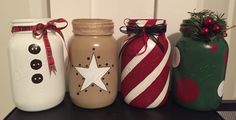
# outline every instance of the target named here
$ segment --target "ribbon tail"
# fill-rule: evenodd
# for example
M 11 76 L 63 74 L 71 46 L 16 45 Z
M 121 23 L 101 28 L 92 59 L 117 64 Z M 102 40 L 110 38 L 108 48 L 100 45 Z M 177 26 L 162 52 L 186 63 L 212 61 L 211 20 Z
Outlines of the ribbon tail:
M 137 55 L 141 55 L 146 52 L 148 46 L 147 43 L 148 39 L 149 39 L 147 35 L 146 34 L 143 34 L 142 38 L 143 36 L 144 48 L 145 48 L 142 52 L 137 54 Z
M 52 71 L 56 76 L 56 72 L 57 72 L 55 64 L 51 64 L 50 66 L 49 64 L 49 72 L 51 76 Z
M 163 53 L 164 53 L 164 47 L 160 42 L 160 41 L 155 38 L 154 35 L 150 34 L 149 33 L 149 38 L 150 36 L 151 40 L 155 42 Z
M 48 64 L 49 70 L 50 76 L 52 71 L 55 75 L 56 73 L 56 69 L 55 62 L 53 57 L 51 48 L 50 43 L 47 36 L 47 31 L 43 33 L 43 39 L 45 47 Z

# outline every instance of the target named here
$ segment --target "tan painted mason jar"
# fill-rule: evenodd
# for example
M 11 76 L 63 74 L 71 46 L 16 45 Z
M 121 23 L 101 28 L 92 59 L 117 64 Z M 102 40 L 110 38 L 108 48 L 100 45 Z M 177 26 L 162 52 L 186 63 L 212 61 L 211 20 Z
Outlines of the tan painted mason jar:
M 102 19 L 76 19 L 72 21 L 74 35 L 71 39 L 69 47 L 70 60 L 71 62 L 70 68 L 70 72 L 69 89 L 71 98 L 74 104 L 80 107 L 85 108 L 93 109 L 94 108 L 101 108 L 112 104 L 116 97 L 117 93 L 118 80 L 117 77 L 117 65 L 118 61 L 117 48 L 116 42 L 113 36 L 112 37 L 114 26 L 112 20 Z

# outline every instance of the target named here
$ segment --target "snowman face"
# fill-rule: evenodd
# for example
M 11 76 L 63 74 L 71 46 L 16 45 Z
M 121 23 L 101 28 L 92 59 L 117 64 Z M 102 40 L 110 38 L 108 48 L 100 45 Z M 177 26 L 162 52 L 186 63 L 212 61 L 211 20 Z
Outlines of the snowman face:
M 35 60 L 32 60 L 30 64 L 32 69 L 37 70 L 41 68 L 42 67 L 42 63 L 41 60 L 37 59 L 33 59 Z
M 43 81 L 43 77 L 42 74 L 34 74 L 31 79 L 33 83 L 38 84 L 42 82 Z
M 41 50 L 41 49 L 38 45 L 34 44 L 32 44 L 28 47 L 28 51 L 32 54 L 38 54 Z

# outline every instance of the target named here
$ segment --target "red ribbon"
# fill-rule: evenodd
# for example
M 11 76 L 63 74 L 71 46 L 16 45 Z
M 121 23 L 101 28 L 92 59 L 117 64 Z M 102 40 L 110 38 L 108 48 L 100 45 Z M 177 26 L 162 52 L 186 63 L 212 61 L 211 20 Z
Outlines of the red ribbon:
M 45 24 L 40 23 L 34 26 L 13 26 L 12 29 L 12 33 L 16 32 L 25 31 L 32 31 L 34 37 L 39 37 L 39 38 L 43 37 L 43 39 L 45 47 L 47 57 L 48 65 L 50 74 L 50 76 L 52 71 L 55 75 L 56 73 L 56 68 L 55 63 L 52 52 L 50 44 L 47 33 L 47 30 L 50 30 L 55 32 L 59 34 L 62 38 L 64 43 L 65 43 L 64 37 L 61 31 L 63 29 L 67 27 L 68 23 L 65 19 L 61 18 L 57 19 L 55 19 L 48 22 L 44 25 Z M 61 27 L 58 27 L 54 24 L 57 23 L 65 23 L 67 24 Z

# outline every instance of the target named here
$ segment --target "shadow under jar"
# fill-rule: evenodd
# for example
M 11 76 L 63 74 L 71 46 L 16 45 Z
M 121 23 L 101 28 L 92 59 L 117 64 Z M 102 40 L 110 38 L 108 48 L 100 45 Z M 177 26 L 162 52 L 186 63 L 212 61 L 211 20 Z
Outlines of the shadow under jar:
M 71 39 L 69 45 L 70 66 L 69 79 L 69 86 L 70 96 L 74 104 L 80 107 L 85 108 L 92 109 L 105 107 L 113 103 L 117 94 L 117 82 L 118 84 L 117 75 L 117 64 L 118 58 L 116 41 L 112 35 L 114 26 L 112 20 L 102 19 L 76 19 L 72 21 L 74 35 Z

